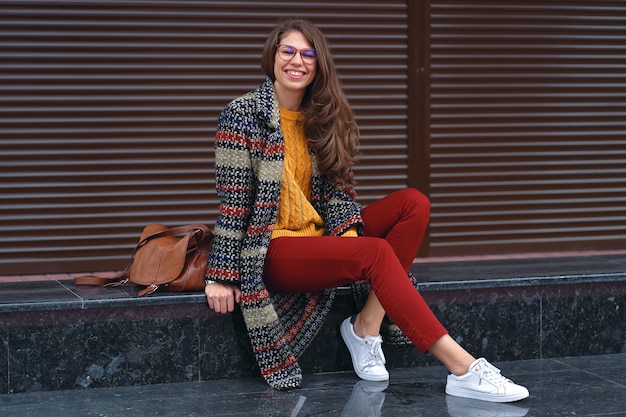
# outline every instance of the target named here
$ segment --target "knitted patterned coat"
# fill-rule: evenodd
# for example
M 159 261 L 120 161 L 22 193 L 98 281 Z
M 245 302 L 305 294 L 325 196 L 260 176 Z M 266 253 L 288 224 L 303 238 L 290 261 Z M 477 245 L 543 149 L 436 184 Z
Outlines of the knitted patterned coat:
M 277 218 L 284 157 L 284 138 L 280 128 L 279 106 L 271 79 L 267 80 L 255 90 L 231 102 L 224 110 L 219 118 L 215 144 L 217 194 L 220 199 L 220 214 L 214 229 L 215 237 L 208 264 L 207 277 L 214 280 L 240 285 L 242 293 L 241 308 L 254 354 L 263 376 L 271 387 L 281 390 L 301 387 L 302 374 L 297 359 L 318 331 L 328 313 L 335 296 L 335 288 L 323 292 L 294 295 L 270 293 L 265 287 L 263 277 L 264 263 L 272 231 Z M 317 169 L 315 152 L 310 150 L 313 172 L 311 183 L 312 204 L 325 222 L 327 234 L 338 235 L 355 225 L 360 235 L 362 231 L 361 207 L 344 191 L 336 190 Z

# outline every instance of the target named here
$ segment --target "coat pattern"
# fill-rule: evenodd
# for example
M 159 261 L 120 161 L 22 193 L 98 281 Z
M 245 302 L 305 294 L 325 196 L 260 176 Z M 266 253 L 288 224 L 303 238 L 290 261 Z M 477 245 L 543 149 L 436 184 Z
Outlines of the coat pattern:
M 301 387 L 302 373 L 296 360 L 318 331 L 327 315 L 335 297 L 336 289 L 328 289 L 322 292 L 293 295 L 270 293 L 264 285 L 263 276 L 265 258 L 277 216 L 284 158 L 284 138 L 280 128 L 279 106 L 271 80 L 267 79 L 257 89 L 234 100 L 225 109 L 219 117 L 215 143 L 217 193 L 220 199 L 220 214 L 214 229 L 215 238 L 207 267 L 207 278 L 239 285 L 242 292 L 241 308 L 254 354 L 262 375 L 271 387 L 281 390 Z M 318 170 L 314 151 L 309 149 L 313 167 L 311 183 L 312 204 L 324 221 L 328 235 L 340 235 L 354 225 L 360 235 L 363 228 L 360 206 L 354 201 L 352 189 L 339 190 L 332 186 Z

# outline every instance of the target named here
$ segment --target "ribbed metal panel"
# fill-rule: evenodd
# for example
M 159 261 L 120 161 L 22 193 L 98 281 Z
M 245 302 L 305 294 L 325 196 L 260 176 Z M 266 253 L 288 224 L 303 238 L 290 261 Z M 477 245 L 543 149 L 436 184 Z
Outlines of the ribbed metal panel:
M 432 0 L 430 11 L 430 186 L 433 205 L 430 242 L 430 255 L 476 254 L 568 250 L 626 248 L 626 3 L 622 1 L 448 1 Z
M 279 17 L 303 16 L 319 24 L 331 42 L 342 79 L 361 126 L 363 161 L 357 170 L 361 200 L 364 204 L 406 184 L 407 73 L 407 6 L 405 1 L 337 1 L 333 2 L 241 1 L 21 1 L 0 2 L 0 147 L 0 274 L 21 274 L 90 271 L 123 268 L 144 224 L 155 222 L 174 225 L 196 222 L 212 223 L 217 215 L 212 149 L 217 115 L 229 100 L 257 86 L 263 79 L 259 64 L 263 42 Z

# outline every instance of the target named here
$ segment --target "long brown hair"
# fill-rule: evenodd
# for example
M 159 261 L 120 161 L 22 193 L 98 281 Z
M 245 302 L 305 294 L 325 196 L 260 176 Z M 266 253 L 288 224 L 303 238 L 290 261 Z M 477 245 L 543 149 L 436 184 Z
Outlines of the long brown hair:
M 332 184 L 340 188 L 353 184 L 352 167 L 358 158 L 359 130 L 350 106 L 341 86 L 328 43 L 320 30 L 310 22 L 302 19 L 289 19 L 281 22 L 270 34 L 265 44 L 260 65 L 267 76 L 275 80 L 274 68 L 277 46 L 286 34 L 294 31 L 302 33 L 317 52 L 317 68 L 315 78 L 307 88 L 301 106 L 304 117 L 304 130 L 310 145 L 317 153 L 318 168 Z

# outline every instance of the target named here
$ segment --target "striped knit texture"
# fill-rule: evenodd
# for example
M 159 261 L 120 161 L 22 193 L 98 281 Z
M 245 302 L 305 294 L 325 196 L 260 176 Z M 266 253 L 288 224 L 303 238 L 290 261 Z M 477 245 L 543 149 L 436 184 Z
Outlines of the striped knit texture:
M 215 237 L 207 269 L 207 278 L 240 285 L 242 292 L 241 308 L 254 354 L 262 375 L 271 387 L 281 390 L 301 387 L 302 374 L 297 359 L 318 331 L 327 315 L 335 296 L 335 288 L 323 292 L 291 295 L 269 293 L 264 284 L 263 277 L 264 261 L 277 217 L 285 153 L 285 141 L 281 130 L 279 107 L 271 80 L 267 80 L 255 90 L 234 100 L 224 109 L 218 121 L 215 145 L 217 193 L 220 199 L 220 214 L 214 228 Z M 339 191 L 329 184 L 316 168 L 315 152 L 308 150 L 312 162 L 311 191 L 311 203 L 324 222 L 328 235 L 339 235 L 354 225 L 360 235 L 362 229 L 361 208 L 349 194 L 352 190 Z

